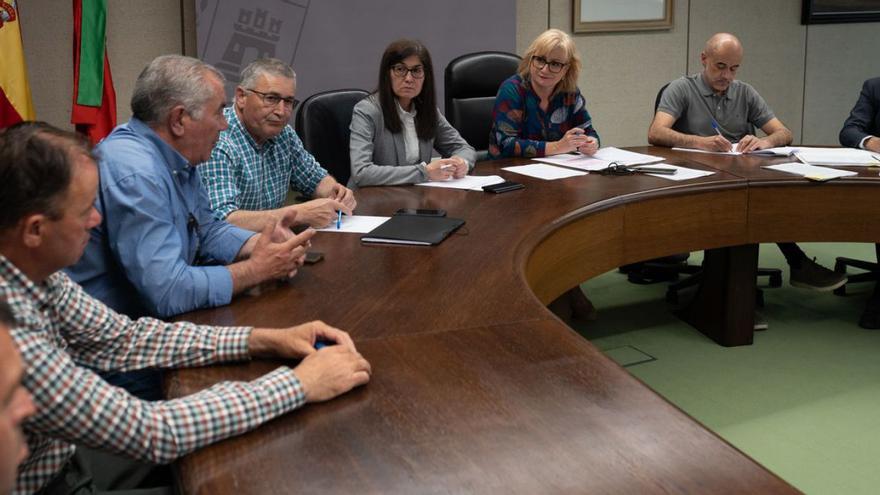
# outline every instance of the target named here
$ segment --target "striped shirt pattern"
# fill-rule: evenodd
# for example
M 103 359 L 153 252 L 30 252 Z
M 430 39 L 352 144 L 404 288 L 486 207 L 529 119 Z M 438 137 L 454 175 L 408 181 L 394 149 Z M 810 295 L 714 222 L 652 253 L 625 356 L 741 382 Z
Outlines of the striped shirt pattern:
M 284 204 L 288 190 L 293 189 L 312 197 L 318 184 L 328 173 L 304 147 L 299 137 L 289 125 L 285 127 L 281 134 L 259 146 L 240 121 L 233 107 L 224 110 L 229 127 L 222 132 L 209 160 L 198 168 L 208 192 L 211 205 L 218 219 L 224 219 L 235 210 L 259 211 L 279 208 Z
M 33 396 L 37 412 L 22 425 L 31 453 L 19 470 L 15 494 L 33 493 L 40 489 L 59 473 L 75 450 L 74 444 L 107 450 L 133 458 L 159 464 L 168 463 L 185 454 L 216 441 L 248 431 L 258 425 L 304 404 L 304 391 L 293 371 L 285 365 L 251 382 L 223 382 L 193 395 L 170 401 L 146 402 L 108 384 L 86 366 L 100 370 L 132 370 L 150 367 L 185 367 L 249 359 L 247 344 L 252 328 L 199 326 L 188 323 L 171 324 L 146 317 L 135 321 L 114 312 L 87 294 L 62 272 L 56 272 L 41 283 L 33 283 L 7 259 L 0 254 L 0 295 L 12 308 L 16 322 L 11 334 L 26 367 L 22 383 Z

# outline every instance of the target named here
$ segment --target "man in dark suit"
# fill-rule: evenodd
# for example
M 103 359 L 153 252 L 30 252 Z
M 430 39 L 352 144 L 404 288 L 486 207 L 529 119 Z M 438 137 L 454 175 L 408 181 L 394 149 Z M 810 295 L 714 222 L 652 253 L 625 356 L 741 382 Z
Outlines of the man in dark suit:
M 880 153 L 880 77 L 866 80 L 863 85 L 859 98 L 845 122 L 838 139 L 843 146 L 863 149 Z M 880 283 L 877 283 L 873 292 L 860 319 L 859 325 L 864 328 L 871 329 L 880 329 Z

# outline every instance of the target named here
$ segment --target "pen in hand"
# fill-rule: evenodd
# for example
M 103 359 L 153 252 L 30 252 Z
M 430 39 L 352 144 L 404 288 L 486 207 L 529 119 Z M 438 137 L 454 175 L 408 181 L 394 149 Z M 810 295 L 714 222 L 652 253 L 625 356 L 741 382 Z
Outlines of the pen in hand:
M 338 210 L 338 216 L 336 224 L 336 229 L 339 230 L 341 229 L 341 222 L 342 214 L 342 210 Z
M 718 135 L 719 136 L 725 141 L 727 141 L 727 140 L 722 133 L 720 129 L 720 126 L 714 118 L 712 119 L 711 119 L 710 123 L 712 127 Z M 730 150 L 733 150 L 733 146 L 731 143 L 731 147 Z

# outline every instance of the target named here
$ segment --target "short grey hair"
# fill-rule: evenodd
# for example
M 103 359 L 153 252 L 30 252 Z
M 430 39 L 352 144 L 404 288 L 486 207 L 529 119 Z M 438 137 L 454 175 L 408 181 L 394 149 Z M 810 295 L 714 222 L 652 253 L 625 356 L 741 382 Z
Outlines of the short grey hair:
M 269 75 L 278 76 L 294 80 L 296 83 L 296 75 L 291 66 L 278 59 L 272 58 L 257 59 L 242 70 L 240 86 L 251 89 L 261 75 Z
M 179 55 L 164 55 L 156 58 L 143 70 L 136 81 L 131 100 L 131 107 L 133 116 L 151 126 L 164 121 L 173 107 L 181 104 L 196 120 L 200 118 L 204 106 L 212 95 L 211 87 L 207 82 L 208 74 L 212 74 L 218 78 L 221 84 L 226 82 L 224 76 L 214 67 L 195 58 Z

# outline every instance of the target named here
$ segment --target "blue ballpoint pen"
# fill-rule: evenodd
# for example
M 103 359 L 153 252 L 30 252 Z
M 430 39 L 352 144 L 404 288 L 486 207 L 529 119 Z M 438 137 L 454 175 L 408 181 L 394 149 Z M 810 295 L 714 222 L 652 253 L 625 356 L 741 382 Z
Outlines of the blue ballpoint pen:
M 336 224 L 337 231 L 341 229 L 341 224 L 342 212 L 340 209 L 338 212 L 338 216 Z

